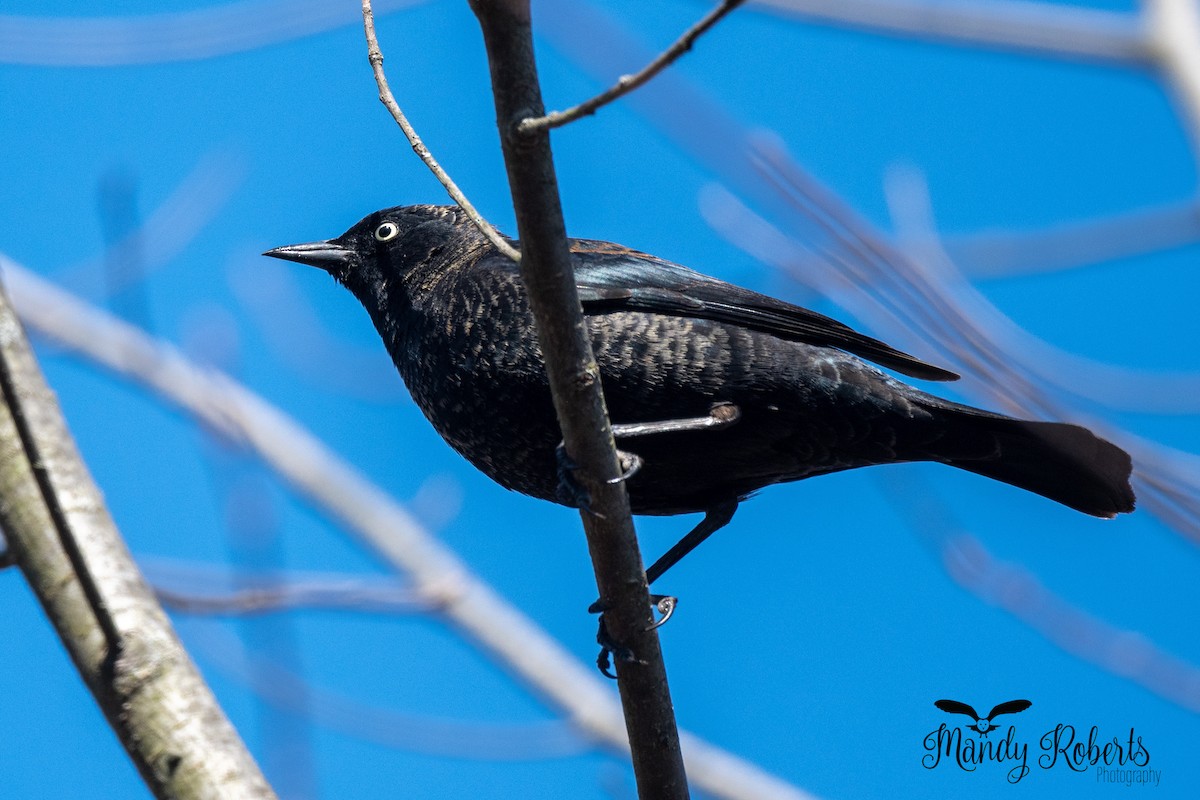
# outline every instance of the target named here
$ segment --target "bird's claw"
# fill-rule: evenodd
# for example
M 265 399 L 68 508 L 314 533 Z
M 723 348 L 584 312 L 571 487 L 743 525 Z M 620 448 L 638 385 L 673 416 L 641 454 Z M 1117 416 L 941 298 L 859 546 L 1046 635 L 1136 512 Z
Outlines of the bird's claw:
M 645 663 L 636 658 L 632 650 L 614 639 L 608 631 L 605 616 L 601 611 L 597 636 L 597 643 L 602 646 L 596 660 L 598 669 L 607 677 L 614 680 L 618 677 L 611 669 L 614 660 L 626 663 Z
M 603 515 L 592 509 L 590 492 L 574 476 L 580 467 L 566 451 L 564 442 L 560 441 L 555 450 L 558 474 L 558 483 L 556 491 L 557 500 L 562 504 L 579 509 L 603 520 Z M 643 459 L 636 454 L 617 449 L 619 464 L 622 474 L 605 482 L 611 485 L 620 483 L 633 477 L 640 470 L 644 463 Z
M 592 510 L 590 493 L 575 477 L 575 472 L 579 469 L 578 465 L 566 451 L 565 443 L 560 441 L 555 450 L 557 466 L 558 482 L 556 490 L 557 499 L 561 504 L 578 509 L 603 519 L 602 515 Z
M 641 457 L 634 453 L 623 451 L 618 449 L 617 452 L 619 463 L 622 474 L 617 477 L 608 480 L 607 484 L 614 485 L 628 480 L 638 473 L 644 464 L 644 460 Z
M 651 594 L 650 598 L 661 617 L 646 628 L 647 631 L 657 629 L 666 623 L 673 615 L 678 605 L 678 598 L 674 596 Z
M 644 663 L 637 659 L 631 649 L 616 641 L 608 631 L 604 613 L 610 609 L 610 605 L 602 600 L 597 600 L 589 606 L 589 613 L 596 613 L 600 614 L 597 641 L 601 646 L 596 662 L 599 669 L 604 675 L 612 679 L 618 678 L 611 670 L 613 659 L 627 663 Z M 667 622 L 673 615 L 678 604 L 678 598 L 672 596 L 651 594 L 650 598 L 656 611 L 662 616 L 643 630 L 648 631 L 656 629 Z

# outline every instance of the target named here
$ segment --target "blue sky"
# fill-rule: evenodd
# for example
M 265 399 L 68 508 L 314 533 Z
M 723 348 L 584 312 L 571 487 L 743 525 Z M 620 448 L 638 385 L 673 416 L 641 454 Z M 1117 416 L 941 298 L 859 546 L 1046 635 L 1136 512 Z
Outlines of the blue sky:
M 1078 797 L 1138 791 L 1055 766 L 1008 786 L 1001 766 L 923 768 L 924 736 L 952 718 L 932 706 L 946 696 L 984 709 L 1014 697 L 1034 706 L 1008 719 L 1035 759 L 1040 735 L 1062 723 L 1122 738 L 1134 727 L 1162 775 L 1156 798 L 1192 796 L 1200 771 L 1191 751 L 1200 706 L 1161 689 L 1197 672 L 1197 526 L 1167 524 L 1150 503 L 1117 522 L 1095 521 L 1015 490 L 936 466 L 900 466 L 833 476 L 767 490 L 662 583 L 683 602 L 662 636 L 679 722 L 689 730 L 820 797 Z M 324 275 L 259 257 L 267 247 L 334 236 L 376 207 L 445 200 L 377 100 L 354 7 L 341 25 L 293 38 L 264 22 L 234 26 L 252 49 L 229 44 L 187 59 L 99 66 L 30 64 L 0 51 L 0 253 L 216 364 L 292 415 L 412 510 L 479 574 L 585 663 L 594 658 L 593 578 L 576 514 L 495 487 L 443 444 L 410 401 L 359 305 Z M 884 183 L 918 173 L 951 254 L 981 233 L 1025 232 L 1191 201 L 1196 191 L 1196 147 L 1167 87 L 1149 71 L 901 40 L 798 22 L 751 7 L 736 12 L 647 90 L 553 135 L 568 230 L 578 236 L 613 240 L 830 313 L 934 361 L 945 357 L 918 329 L 874 312 L 877 287 L 810 262 L 801 273 L 838 296 L 825 297 L 737 246 L 771 249 L 741 213 L 735 201 L 818 253 L 829 243 L 770 192 L 746 155 L 744 137 L 775 142 L 877 231 L 895 231 Z M 512 761 L 438 752 L 440 723 L 463 723 L 483 742 L 495 726 L 556 720 L 555 711 L 454 630 L 431 618 L 306 611 L 243 622 L 178 616 L 183 638 L 277 788 L 287 796 L 632 797 L 632 776 L 619 758 L 596 747 L 568 756 Z M 175 563 L 386 576 L 387 568 L 245 454 L 219 444 L 159 399 L 39 340 L 41 362 L 125 538 L 151 571 Z M 1072 355 L 1139 372 L 1120 404 L 1046 390 L 1055 412 L 1188 454 L 1200 449 L 1197 404 L 1152 375 L 1197 373 L 1196 244 L 1057 270 L 975 281 L 981 296 L 1030 333 Z M 17 572 L 0 574 L 9 643 L 0 662 L 0 725 L 12 733 L 0 753 L 5 797 L 132 797 L 143 791 Z M 478 29 L 465 3 L 432 0 L 380 7 L 379 32 L 393 89 L 428 145 L 485 214 L 504 231 L 514 231 Z M 666 45 L 708 7 L 685 1 L 575 3 L 535 2 L 544 95 L 552 108 L 580 101 Z M 230 668 L 232 635 L 327 692 L 407 716 L 404 748 L 371 740 L 370 719 L 349 732 L 266 705 Z M 149 274 L 114 293 L 103 290 L 106 242 L 143 222 L 157 233 L 143 243 Z M 960 386 L 929 388 L 993 408 L 1024 391 L 1012 377 L 969 371 Z M 0 15 L 0 39 L 21 15 L 75 19 L 99 13 L 92 3 L 8 1 Z M 121 2 L 104 9 L 116 18 L 234 7 L 270 19 L 273 6 Z M 682 518 L 637 521 L 646 555 L 657 555 L 695 521 Z M 1043 362 L 1044 369 L 1085 396 L 1116 392 L 1080 363 Z M 299 27 L 330 6 L 306 2 L 289 19 Z M 1151 405 L 1171 402 L 1181 413 L 1151 413 Z M 1133 2 L 1093 5 L 1132 13 Z

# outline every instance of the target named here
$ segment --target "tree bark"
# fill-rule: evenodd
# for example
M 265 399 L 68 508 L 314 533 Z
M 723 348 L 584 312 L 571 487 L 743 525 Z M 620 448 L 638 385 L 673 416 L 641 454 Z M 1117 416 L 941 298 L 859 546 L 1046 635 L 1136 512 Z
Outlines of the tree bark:
M 637 660 L 616 662 L 619 686 L 640 797 L 645 798 L 687 798 L 688 788 L 662 655 L 656 631 L 648 629 L 652 621 L 648 590 L 624 484 L 609 482 L 621 475 L 598 372 L 578 297 L 547 130 L 519 133 L 521 120 L 545 114 L 535 62 L 528 0 L 470 0 L 481 26 L 489 60 L 499 132 L 516 216 L 521 252 L 520 270 L 534 316 L 566 449 L 580 468 L 576 474 L 590 494 L 592 513 L 581 513 L 601 597 L 607 605 L 606 620 L 611 637 L 630 649 Z
M 154 796 L 194 800 L 263 799 L 276 797 L 191 661 L 137 569 L 69 435 L 55 399 L 45 383 L 21 327 L 4 292 L 0 288 L 0 383 L 4 402 L 0 404 L 0 522 L 16 565 L 22 570 L 84 680 Z M 87 571 L 82 582 L 77 565 Z

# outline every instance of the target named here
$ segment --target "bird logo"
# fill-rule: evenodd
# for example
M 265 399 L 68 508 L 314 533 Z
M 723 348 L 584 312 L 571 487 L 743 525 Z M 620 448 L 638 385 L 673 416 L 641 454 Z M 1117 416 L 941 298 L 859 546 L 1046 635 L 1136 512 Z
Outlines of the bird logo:
M 941 699 L 935 702 L 934 705 L 945 712 L 966 715 L 975 720 L 974 724 L 965 726 L 970 730 L 976 731 L 982 736 L 986 736 L 997 727 L 992 721 L 995 717 L 1004 714 L 1009 714 L 1024 711 L 1032 705 L 1030 701 L 1022 699 L 1007 701 L 994 706 L 986 717 L 980 717 L 971 705 L 954 700 Z

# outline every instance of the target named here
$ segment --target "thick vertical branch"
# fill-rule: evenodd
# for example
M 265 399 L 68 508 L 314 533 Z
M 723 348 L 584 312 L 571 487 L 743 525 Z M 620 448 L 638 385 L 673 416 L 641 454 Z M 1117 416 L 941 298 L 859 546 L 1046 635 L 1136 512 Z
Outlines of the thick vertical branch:
M 480 24 L 488 54 L 499 131 L 513 199 L 521 247 L 521 272 L 534 315 L 566 449 L 580 467 L 578 476 L 590 493 L 593 513 L 582 514 L 601 598 L 608 604 L 608 629 L 615 639 L 631 649 L 638 660 L 618 663 L 619 684 L 639 790 L 643 798 L 686 798 L 688 793 L 679 741 L 657 634 L 649 629 L 651 605 L 624 484 L 608 482 L 621 474 L 596 366 L 577 294 L 547 131 L 541 129 L 522 136 L 517 127 L 524 118 L 543 116 L 544 108 L 535 64 L 528 0 L 470 0 Z
M 15 562 L 22 570 L 88 686 L 152 793 L 158 798 L 271 798 L 275 796 L 200 676 L 138 572 L 72 442 L 52 394 L 46 386 L 6 296 L 0 290 L 0 366 L 5 402 L 0 403 L 0 524 Z M 74 557 L 69 557 L 63 542 L 70 542 Z

